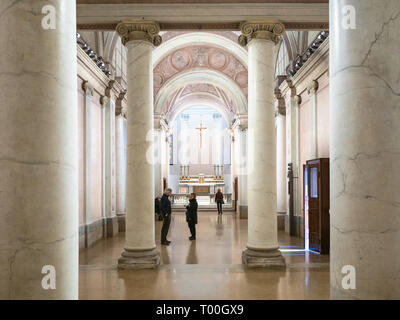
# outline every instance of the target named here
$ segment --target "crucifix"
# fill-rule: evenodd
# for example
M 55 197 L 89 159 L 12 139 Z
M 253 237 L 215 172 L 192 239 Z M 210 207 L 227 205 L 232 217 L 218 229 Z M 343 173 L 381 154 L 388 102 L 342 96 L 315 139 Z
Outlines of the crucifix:
M 202 148 L 202 130 L 208 129 L 207 128 L 202 126 L 202 122 L 201 121 L 200 127 L 199 127 L 195 129 L 199 130 L 200 138 L 200 148 Z

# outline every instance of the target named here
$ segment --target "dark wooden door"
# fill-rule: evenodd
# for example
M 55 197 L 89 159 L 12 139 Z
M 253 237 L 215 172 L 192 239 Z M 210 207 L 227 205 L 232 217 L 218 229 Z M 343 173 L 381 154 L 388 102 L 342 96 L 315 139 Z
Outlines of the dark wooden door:
M 320 167 L 319 163 L 307 165 L 308 181 L 308 212 L 309 234 L 309 249 L 320 252 L 321 248 L 321 232 L 320 209 Z

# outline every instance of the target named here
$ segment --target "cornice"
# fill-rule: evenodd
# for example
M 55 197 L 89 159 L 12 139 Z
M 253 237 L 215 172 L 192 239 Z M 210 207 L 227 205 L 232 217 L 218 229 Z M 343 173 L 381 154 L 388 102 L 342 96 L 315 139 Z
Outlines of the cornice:
M 301 95 L 307 88 L 311 80 L 318 80 L 323 74 L 329 70 L 329 36 L 320 46 L 310 57 L 292 78 L 282 82 L 279 88 L 283 96 L 286 96 L 290 94 L 290 96 L 297 95 Z
M 124 89 L 119 82 L 110 79 L 98 68 L 96 64 L 82 49 L 78 44 L 77 46 L 78 77 L 82 79 L 83 82 L 88 82 L 92 86 L 94 91 L 98 93 L 101 96 L 107 96 L 116 101 L 120 93 Z M 124 100 L 124 104 L 126 104 L 126 97 Z

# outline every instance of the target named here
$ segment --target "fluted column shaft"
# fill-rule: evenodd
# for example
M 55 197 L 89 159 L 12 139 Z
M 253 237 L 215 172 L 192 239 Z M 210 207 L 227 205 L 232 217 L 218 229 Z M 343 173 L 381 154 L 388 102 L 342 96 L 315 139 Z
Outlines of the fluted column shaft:
M 117 26 L 117 30 L 127 48 L 127 81 L 128 85 L 127 92 L 128 103 L 127 112 L 127 164 L 126 215 L 126 238 L 125 249 L 119 261 L 119 268 L 152 268 L 158 265 L 160 260 L 155 244 L 154 215 L 154 180 L 153 165 L 154 161 L 153 146 L 153 78 L 152 55 L 153 46 L 161 41 L 158 35 L 159 28 L 157 24 L 145 21 L 121 23 Z
M 284 260 L 278 248 L 277 227 L 276 176 L 276 148 L 274 114 L 274 73 L 275 59 L 274 50 L 284 29 L 283 25 L 275 20 L 261 23 L 245 23 L 241 25 L 242 36 L 238 40 L 243 44 L 248 44 L 248 56 L 249 94 L 248 117 L 249 134 L 248 141 L 248 158 L 249 162 L 248 171 L 248 237 L 247 248 L 243 253 L 243 263 L 249 266 L 259 266 L 263 267 L 284 265 Z
M 398 53 L 400 49 L 400 38 L 397 33 L 400 28 L 400 2 L 396 0 L 379 2 L 373 0 L 353 1 L 355 13 L 351 18 L 355 23 L 356 30 L 344 28 L 342 14 L 344 6 L 350 4 L 349 1 L 338 0 L 330 2 L 330 47 L 335 49 L 330 51 L 330 94 L 331 204 L 330 210 L 331 224 L 331 298 L 367 299 L 400 299 L 400 253 L 399 249 L 400 229 L 400 88 L 399 78 L 400 70 Z M 347 287 L 353 276 L 355 288 Z M 349 277 L 343 281 L 347 272 Z
M 45 19 L 46 14 L 41 14 L 45 4 L 41 1 L 20 1 L 2 0 L 0 7 L 0 102 L 1 106 L 0 125 L 0 299 L 78 299 L 78 135 L 76 55 L 76 1 L 50 0 L 44 10 L 50 20 Z M 43 280 L 47 273 L 50 278 Z

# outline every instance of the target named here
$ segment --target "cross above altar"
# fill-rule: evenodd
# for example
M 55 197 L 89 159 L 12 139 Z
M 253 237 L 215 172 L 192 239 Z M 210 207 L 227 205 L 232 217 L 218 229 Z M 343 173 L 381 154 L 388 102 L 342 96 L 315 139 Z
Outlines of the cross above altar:
M 200 127 L 194 129 L 200 130 L 199 131 L 200 139 L 200 148 L 202 148 L 202 130 L 208 129 L 206 128 L 208 127 L 203 127 L 202 125 L 202 121 L 200 124 Z

